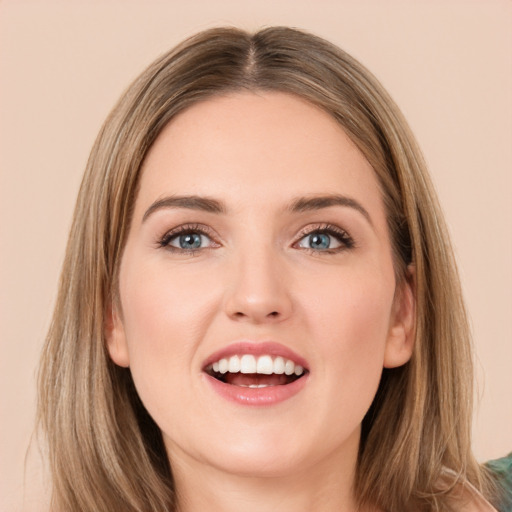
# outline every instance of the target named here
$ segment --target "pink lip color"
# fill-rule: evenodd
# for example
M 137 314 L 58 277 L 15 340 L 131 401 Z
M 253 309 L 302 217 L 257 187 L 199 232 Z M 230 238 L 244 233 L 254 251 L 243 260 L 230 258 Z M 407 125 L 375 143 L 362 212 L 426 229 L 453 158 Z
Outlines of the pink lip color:
M 250 406 L 266 406 L 273 405 L 286 400 L 297 394 L 305 385 L 308 379 L 307 374 L 289 384 L 284 385 L 270 386 L 263 388 L 249 388 L 232 385 L 224 383 L 205 373 L 204 375 L 208 384 L 212 387 L 213 390 L 226 399 L 239 404 Z
M 308 373 L 290 384 L 270 386 L 263 388 L 250 388 L 232 385 L 220 381 L 206 373 L 202 373 L 207 383 L 214 391 L 227 400 L 243 405 L 254 406 L 268 406 L 282 402 L 292 397 L 302 390 L 307 382 L 309 375 Z M 205 369 L 214 362 L 235 355 L 251 354 L 256 356 L 265 355 L 280 356 L 289 359 L 302 366 L 307 370 L 308 366 L 305 360 L 287 347 L 274 342 L 261 342 L 257 343 L 246 341 L 231 344 L 208 357 L 203 366 Z

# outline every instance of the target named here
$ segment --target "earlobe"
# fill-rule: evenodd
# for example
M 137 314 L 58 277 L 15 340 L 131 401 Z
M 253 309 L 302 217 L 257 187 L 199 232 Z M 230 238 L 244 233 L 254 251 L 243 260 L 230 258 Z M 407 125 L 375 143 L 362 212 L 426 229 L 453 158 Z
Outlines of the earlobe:
M 129 356 L 123 323 L 117 308 L 114 304 L 110 303 L 105 314 L 105 321 L 104 330 L 107 347 L 110 357 L 114 363 L 122 367 L 129 367 Z
M 416 305 L 415 294 L 415 277 L 414 268 L 411 264 L 408 268 L 407 275 L 397 292 L 395 298 L 386 347 L 384 357 L 384 368 L 393 368 L 401 366 L 408 362 L 412 355 L 414 346 L 415 336 Z

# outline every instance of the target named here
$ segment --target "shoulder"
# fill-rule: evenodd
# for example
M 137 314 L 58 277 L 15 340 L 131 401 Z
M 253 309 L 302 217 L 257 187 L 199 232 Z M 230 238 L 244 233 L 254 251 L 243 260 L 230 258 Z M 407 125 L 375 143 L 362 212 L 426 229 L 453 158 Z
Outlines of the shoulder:
M 454 471 L 445 468 L 442 475 L 437 482 L 437 489 L 442 492 L 447 492 L 448 508 L 455 512 L 512 512 L 512 452 L 508 456 L 487 462 L 485 466 L 490 473 L 496 485 L 497 491 L 491 499 L 493 504 L 485 498 L 475 487 L 468 482 L 459 479 Z
M 445 468 L 441 477 L 437 483 L 438 490 L 442 492 L 446 492 L 446 509 L 455 512 L 512 512 L 512 509 L 504 509 L 504 511 L 495 508 L 495 503 L 491 504 L 481 492 L 472 485 L 469 481 L 462 479 L 453 471 Z
M 469 484 L 465 483 L 457 486 L 453 491 L 449 499 L 449 506 L 451 511 L 458 512 L 502 512 L 501 510 L 497 510 L 490 502 L 486 500 L 482 494 Z
M 495 460 L 491 460 L 484 465 L 490 470 L 494 477 L 499 489 L 499 497 L 496 504 L 498 508 L 499 512 L 512 512 L 512 452 L 505 457 Z

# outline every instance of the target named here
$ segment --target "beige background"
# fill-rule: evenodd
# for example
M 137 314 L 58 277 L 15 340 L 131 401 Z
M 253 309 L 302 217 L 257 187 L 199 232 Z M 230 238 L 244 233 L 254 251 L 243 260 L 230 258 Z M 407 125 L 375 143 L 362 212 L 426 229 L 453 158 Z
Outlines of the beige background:
M 23 462 L 33 425 L 37 357 L 49 322 L 72 209 L 87 156 L 100 124 L 123 89 L 150 61 L 189 34 L 211 26 L 229 24 L 251 29 L 266 25 L 285 24 L 308 29 L 335 42 L 361 60 L 382 80 L 408 118 L 428 160 L 454 239 L 475 335 L 481 400 L 475 416 L 475 451 L 480 460 L 501 456 L 512 449 L 512 151 L 512 4 L 509 0 L 379 1 L 207 1 L 46 1 L 0 0 L 0 368 L 0 512 L 27 510 L 41 510 L 39 466 L 34 455 L 29 457 L 25 492 L 23 488 Z

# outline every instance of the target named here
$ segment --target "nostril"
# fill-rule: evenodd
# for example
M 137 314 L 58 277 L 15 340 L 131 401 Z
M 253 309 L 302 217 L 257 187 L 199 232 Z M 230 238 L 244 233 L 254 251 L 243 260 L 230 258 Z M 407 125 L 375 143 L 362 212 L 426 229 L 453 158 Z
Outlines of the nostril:
M 246 313 L 238 311 L 240 312 L 234 312 L 234 316 L 238 318 L 242 318 L 248 316 Z M 274 311 L 270 313 L 269 312 L 267 316 L 270 317 L 277 317 L 281 314 L 277 311 Z

